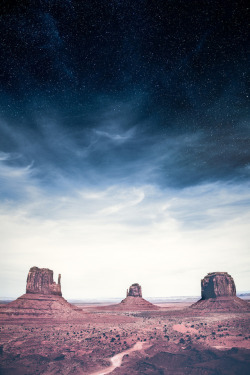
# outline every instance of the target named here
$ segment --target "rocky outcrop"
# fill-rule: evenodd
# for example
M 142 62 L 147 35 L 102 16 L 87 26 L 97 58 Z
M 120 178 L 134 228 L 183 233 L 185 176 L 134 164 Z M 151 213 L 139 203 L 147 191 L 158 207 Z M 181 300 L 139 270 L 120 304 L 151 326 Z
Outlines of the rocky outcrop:
M 62 296 L 61 290 L 61 286 L 60 279 L 61 281 L 61 276 L 59 273 L 58 279 L 58 283 L 56 284 L 53 279 L 53 271 L 49 269 L 45 268 L 32 267 L 29 271 L 27 279 L 26 289 L 26 293 L 39 294 L 53 295 L 57 295 Z
M 137 283 L 133 283 L 127 291 L 127 295 L 125 299 L 121 301 L 122 302 L 118 305 L 118 309 L 130 311 L 153 310 L 158 310 L 159 308 L 153 304 L 143 298 L 142 297 L 142 290 L 141 286 Z
M 130 286 L 129 290 L 127 290 L 127 298 L 128 296 L 135 297 L 142 297 L 142 295 L 141 286 L 137 283 L 135 283 Z
M 231 275 L 226 272 L 213 272 L 207 274 L 201 281 L 201 299 L 197 302 L 189 307 L 198 310 L 203 310 L 207 312 L 212 311 L 224 312 L 231 311 L 245 311 L 249 310 L 249 304 L 236 296 L 236 289 L 234 281 Z
M 221 296 L 236 296 L 236 289 L 234 281 L 232 277 L 226 272 L 211 272 L 213 273 L 208 273 L 201 281 L 201 288 L 202 298 L 203 300 L 211 298 L 215 298 Z
M 154 310 L 159 310 L 159 307 L 142 298 L 142 291 L 141 286 L 137 283 L 133 283 L 127 291 L 126 296 L 126 298 L 122 300 L 119 304 L 101 307 L 100 308 L 101 310 L 118 311 L 133 311 Z
M 26 293 L 15 300 L 3 306 L 0 306 L 0 319 L 11 319 L 15 318 L 24 320 L 37 318 L 42 319 L 58 319 L 81 318 L 80 309 L 67 302 L 62 296 L 60 278 L 61 280 L 61 275 L 59 275 L 57 285 L 53 280 L 53 271 L 49 269 L 45 268 L 32 267 L 29 271 L 27 279 L 26 289 Z

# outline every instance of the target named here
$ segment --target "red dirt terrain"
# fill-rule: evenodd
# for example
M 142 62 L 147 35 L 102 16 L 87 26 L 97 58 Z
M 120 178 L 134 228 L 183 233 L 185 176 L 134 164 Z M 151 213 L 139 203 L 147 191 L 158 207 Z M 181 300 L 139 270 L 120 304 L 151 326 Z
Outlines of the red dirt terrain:
M 109 369 L 112 357 L 133 347 L 138 342 L 145 343 L 146 347 L 124 355 L 120 367 L 114 368 L 112 374 L 241 374 L 249 374 L 250 366 L 250 334 L 249 329 L 250 313 L 209 313 L 205 316 L 197 314 L 191 309 L 165 311 L 163 307 L 160 311 L 122 312 L 105 312 L 84 310 L 79 318 L 68 317 L 68 320 L 35 318 L 26 320 L 16 315 L 0 322 L 0 352 L 1 374 L 5 375 L 44 374 L 105 374 L 105 369 Z
M 50 294 L 59 288 L 39 288 L 39 293 L 27 293 L 15 301 L 0 307 L 0 375 L 27 375 L 42 374 L 46 375 L 63 374 L 88 375 L 115 374 L 125 375 L 142 374 L 172 374 L 177 375 L 184 374 L 204 375 L 237 374 L 242 375 L 250 373 L 250 311 L 248 302 L 244 301 L 244 309 L 212 310 L 211 305 L 208 310 L 187 307 L 180 310 L 180 303 L 170 309 L 166 306 L 156 310 L 140 308 L 140 304 L 127 309 L 117 310 L 114 305 L 109 307 L 109 311 L 100 307 L 84 307 L 80 309 L 68 303 L 58 294 Z M 143 298 L 131 295 L 126 298 Z

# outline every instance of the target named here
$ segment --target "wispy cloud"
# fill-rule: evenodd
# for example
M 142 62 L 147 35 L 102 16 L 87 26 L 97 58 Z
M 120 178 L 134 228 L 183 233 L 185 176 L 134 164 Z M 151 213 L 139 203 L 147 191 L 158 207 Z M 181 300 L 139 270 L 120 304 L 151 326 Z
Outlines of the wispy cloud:
M 12 159 L 12 157 L 10 153 L 2 152 L 0 152 L 0 162 L 3 161 L 4 161 Z
M 18 203 L 5 202 L 0 209 L 1 235 L 3 250 L 3 278 L 10 268 L 18 270 L 19 277 L 8 290 L 10 295 L 22 292 L 28 267 L 33 265 L 49 267 L 63 274 L 63 290 L 66 297 L 88 297 L 123 296 L 123 292 L 129 284 L 136 281 L 141 282 L 144 288 L 144 295 L 155 295 L 155 289 L 159 295 L 188 294 L 199 294 L 199 280 L 205 273 L 215 270 L 229 271 L 234 276 L 239 289 L 246 289 L 249 254 L 248 249 L 249 237 L 248 224 L 250 217 L 247 203 L 250 199 L 248 186 L 239 187 L 215 183 L 181 190 L 169 189 L 160 189 L 152 185 L 142 185 L 138 187 L 116 185 L 106 188 L 83 188 L 66 195 L 49 195 L 47 191 L 36 189 L 36 195 L 31 195 Z M 180 271 L 182 276 L 178 278 Z
M 109 139 L 114 142 L 121 143 L 125 142 L 129 140 L 134 136 L 135 136 L 135 128 L 130 129 L 122 133 L 117 133 L 118 128 L 117 130 L 116 127 L 113 131 L 111 130 L 106 130 L 108 131 L 102 130 L 97 130 L 99 129 L 94 130 L 96 134 L 102 137 Z

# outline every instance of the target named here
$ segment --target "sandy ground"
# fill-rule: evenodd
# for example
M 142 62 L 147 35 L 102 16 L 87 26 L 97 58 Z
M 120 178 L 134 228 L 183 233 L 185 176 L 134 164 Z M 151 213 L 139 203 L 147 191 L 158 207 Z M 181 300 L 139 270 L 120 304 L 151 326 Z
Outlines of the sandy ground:
M 114 371 L 114 370 L 122 365 L 123 358 L 125 355 L 127 356 L 132 353 L 136 351 L 141 351 L 141 353 L 143 349 L 150 347 L 146 342 L 140 342 L 140 341 L 135 344 L 129 349 L 117 354 L 114 356 L 110 358 L 111 365 L 107 368 L 105 370 L 101 370 L 96 372 L 90 375 L 105 375 L 110 373 Z
M 15 375 L 43 374 L 47 375 L 60 374 L 64 375 L 75 374 L 80 375 L 113 373 L 113 375 L 154 374 L 186 374 L 203 375 L 238 374 L 242 375 L 250 373 L 250 313 L 209 313 L 201 315 L 187 308 L 187 304 L 171 303 L 171 309 L 169 304 L 164 304 L 160 311 L 124 312 L 101 311 L 99 306 L 84 306 L 82 316 L 76 320 L 72 319 L 67 321 L 58 319 L 43 320 L 17 316 L 0 320 L 0 375 Z

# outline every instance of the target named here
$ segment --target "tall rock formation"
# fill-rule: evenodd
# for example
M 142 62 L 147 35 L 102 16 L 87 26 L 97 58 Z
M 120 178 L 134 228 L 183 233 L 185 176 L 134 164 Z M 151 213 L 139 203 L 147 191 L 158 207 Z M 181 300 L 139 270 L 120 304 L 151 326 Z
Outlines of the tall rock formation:
M 127 289 L 126 298 L 119 303 L 119 304 L 102 307 L 100 308 L 101 310 L 130 311 L 154 310 L 159 310 L 159 307 L 142 298 L 142 291 L 141 286 L 137 283 L 135 283 L 131 285 L 129 289 Z
M 53 271 L 49 269 L 45 268 L 32 267 L 29 271 L 27 279 L 26 289 L 26 293 L 40 294 L 53 295 L 57 295 L 62 296 L 61 289 L 60 278 L 61 280 L 61 276 L 59 273 L 58 279 L 58 283 L 56 284 L 53 280 Z
M 26 286 L 26 293 L 14 301 L 0 307 L 0 318 L 11 319 L 16 318 L 29 319 L 34 318 L 51 319 L 68 319 L 69 317 L 76 318 L 80 318 L 80 309 L 70 304 L 62 297 L 61 286 L 61 276 L 59 273 L 58 283 L 53 282 L 53 271 L 49 269 L 45 268 L 32 267 L 29 271 Z
M 232 277 L 226 272 L 211 272 L 213 273 L 208 273 L 201 281 L 201 288 L 202 298 L 203 300 L 211 298 L 214 298 L 222 296 L 236 296 L 236 289 L 234 281 Z
M 127 290 L 127 298 L 128 296 L 135 297 L 142 297 L 142 293 L 141 286 L 137 283 L 135 283 L 130 286 L 129 290 Z
M 197 302 L 189 307 L 198 310 L 223 312 L 232 311 L 244 311 L 249 310 L 250 306 L 247 302 L 242 300 L 236 296 L 236 289 L 234 281 L 231 275 L 226 272 L 213 272 L 207 274 L 201 281 L 201 299 Z

